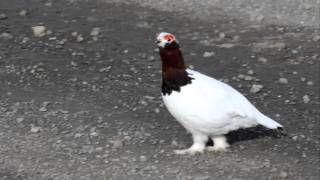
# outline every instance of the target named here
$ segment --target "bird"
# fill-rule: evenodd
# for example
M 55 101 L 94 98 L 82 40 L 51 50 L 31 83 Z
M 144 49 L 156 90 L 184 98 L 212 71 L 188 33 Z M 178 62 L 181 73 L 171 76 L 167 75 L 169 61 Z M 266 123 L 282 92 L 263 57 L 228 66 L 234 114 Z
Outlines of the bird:
M 156 43 L 158 47 L 162 68 L 162 77 L 161 94 L 164 104 L 173 117 L 192 135 L 193 143 L 189 148 L 180 150 L 175 150 L 175 154 L 188 154 L 192 155 L 209 151 L 225 151 L 230 146 L 225 135 L 231 131 L 261 125 L 270 129 L 283 129 L 282 125 L 262 113 L 244 96 L 238 91 L 229 85 L 206 75 L 186 67 L 180 46 L 178 41 L 172 33 L 162 32 L 156 34 Z M 205 146 L 210 139 L 215 144 L 212 146 Z

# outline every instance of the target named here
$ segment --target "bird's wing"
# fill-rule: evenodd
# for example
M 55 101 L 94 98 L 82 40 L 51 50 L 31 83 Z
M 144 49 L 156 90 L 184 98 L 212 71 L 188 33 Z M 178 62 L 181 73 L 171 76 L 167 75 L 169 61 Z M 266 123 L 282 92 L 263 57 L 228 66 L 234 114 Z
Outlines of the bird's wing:
M 188 70 L 188 72 L 195 80 L 195 86 L 198 87 L 199 93 L 202 94 L 202 99 L 204 99 L 202 106 L 212 109 L 216 114 L 211 115 L 213 116 L 226 116 L 227 119 L 237 118 L 238 119 L 244 119 L 253 116 L 255 108 L 253 106 L 246 98 L 237 91 L 230 86 L 213 78 L 192 70 Z

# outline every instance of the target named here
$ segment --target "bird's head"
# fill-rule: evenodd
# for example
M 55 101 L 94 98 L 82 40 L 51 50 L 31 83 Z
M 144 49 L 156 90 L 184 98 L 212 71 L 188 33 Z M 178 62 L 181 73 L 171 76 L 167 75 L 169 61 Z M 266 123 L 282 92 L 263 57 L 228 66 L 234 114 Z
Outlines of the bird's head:
M 173 35 L 170 33 L 165 32 L 161 32 L 156 35 L 157 36 L 156 38 L 156 42 L 159 48 L 179 48 L 179 45 L 177 40 L 174 35 Z

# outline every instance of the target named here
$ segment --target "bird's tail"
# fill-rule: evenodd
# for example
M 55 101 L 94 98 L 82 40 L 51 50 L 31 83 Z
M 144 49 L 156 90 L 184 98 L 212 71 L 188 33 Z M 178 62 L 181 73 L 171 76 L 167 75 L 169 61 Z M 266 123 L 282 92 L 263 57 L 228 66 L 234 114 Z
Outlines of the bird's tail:
M 263 114 L 259 112 L 257 114 L 257 119 L 258 123 L 270 129 L 282 129 L 283 127 L 282 125 L 275 121 Z

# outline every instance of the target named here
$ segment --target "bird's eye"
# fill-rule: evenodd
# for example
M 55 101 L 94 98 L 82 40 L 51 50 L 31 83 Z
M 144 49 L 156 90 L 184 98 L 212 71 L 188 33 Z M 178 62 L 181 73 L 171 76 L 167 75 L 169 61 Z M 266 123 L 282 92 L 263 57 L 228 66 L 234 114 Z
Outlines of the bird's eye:
M 162 41 L 159 40 L 157 40 L 156 43 L 158 44 Z

